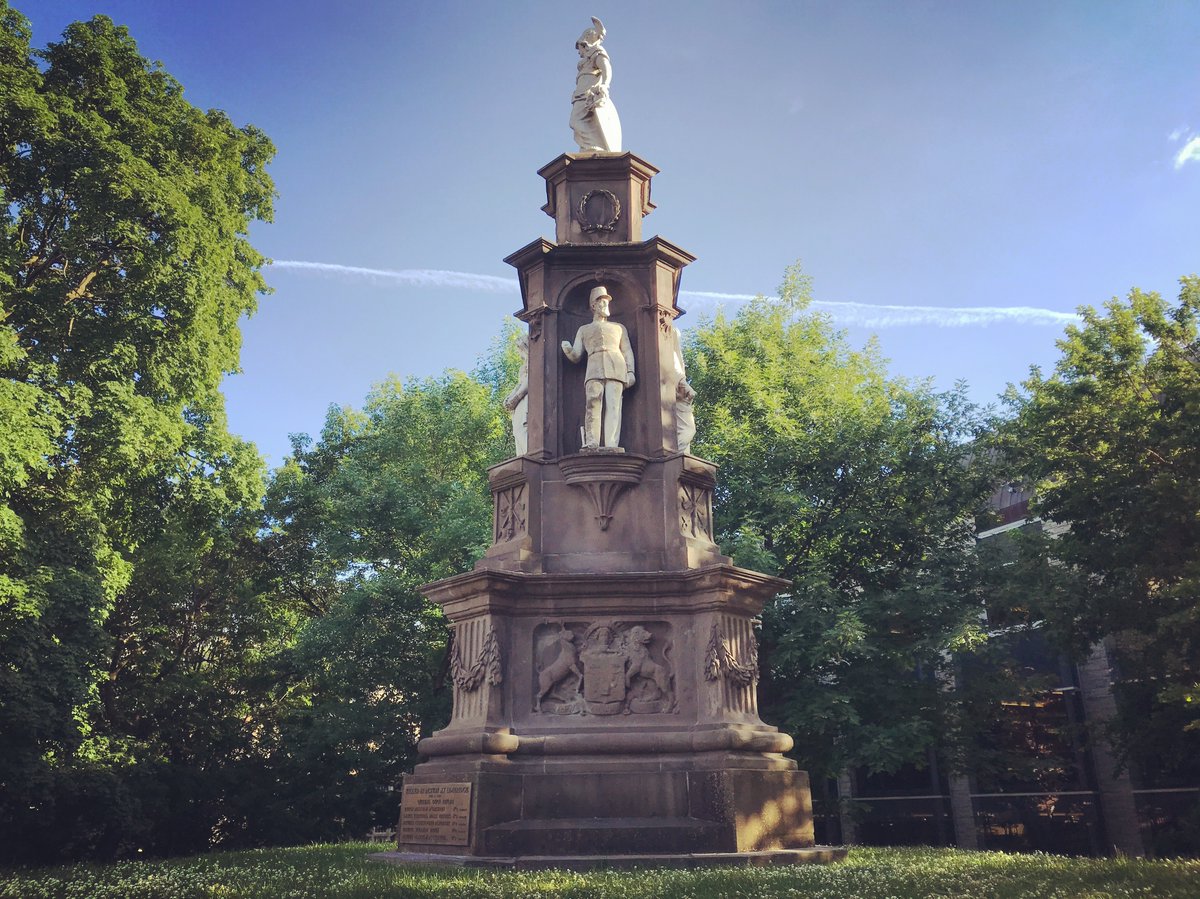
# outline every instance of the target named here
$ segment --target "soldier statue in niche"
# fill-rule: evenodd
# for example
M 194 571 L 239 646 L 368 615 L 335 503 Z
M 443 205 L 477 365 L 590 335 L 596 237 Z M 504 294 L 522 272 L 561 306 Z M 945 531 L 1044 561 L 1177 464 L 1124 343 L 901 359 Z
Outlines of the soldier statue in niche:
M 573 342 L 561 341 L 562 351 L 570 362 L 578 363 L 586 352 L 588 358 L 585 379 L 585 413 L 583 450 L 616 449 L 620 442 L 623 391 L 633 387 L 636 381 L 634 359 L 628 333 L 623 325 L 609 321 L 611 297 L 605 286 L 596 286 L 590 293 L 589 303 L 594 321 L 579 328 Z

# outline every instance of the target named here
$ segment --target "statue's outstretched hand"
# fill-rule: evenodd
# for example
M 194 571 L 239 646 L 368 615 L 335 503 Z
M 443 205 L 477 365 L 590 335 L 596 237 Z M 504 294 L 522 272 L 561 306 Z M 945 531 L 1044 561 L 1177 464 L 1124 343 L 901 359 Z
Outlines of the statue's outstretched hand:
M 561 341 L 561 346 L 564 353 L 569 356 L 571 352 L 572 348 L 572 344 L 568 341 L 564 340 L 565 341 Z

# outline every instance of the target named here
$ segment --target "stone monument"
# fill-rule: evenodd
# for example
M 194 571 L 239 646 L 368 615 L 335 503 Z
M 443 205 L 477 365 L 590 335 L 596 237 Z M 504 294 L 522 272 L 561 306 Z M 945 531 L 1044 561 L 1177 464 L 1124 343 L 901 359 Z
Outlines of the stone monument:
M 666 863 L 830 861 L 845 851 L 814 846 L 808 777 L 784 756 L 793 740 L 758 718 L 756 616 L 786 581 L 733 566 L 714 541 L 712 507 L 717 468 L 688 452 L 695 421 L 675 322 L 681 271 L 694 257 L 660 237 L 642 238 L 642 218 L 651 211 L 650 186 L 657 169 L 632 153 L 583 152 L 563 154 L 541 169 L 556 240 L 538 239 L 506 258 L 518 273 L 524 306 L 515 316 L 528 325 L 526 377 L 506 405 L 523 420 L 517 456 L 489 469 L 494 505 L 492 544 L 473 571 L 424 586 L 425 596 L 442 607 L 452 629 L 453 712 L 447 726 L 419 743 L 423 761 L 404 779 L 398 850 L 383 860 L 507 866 L 573 866 Z M 607 71 L 607 58 L 595 52 L 605 32 L 597 20 L 580 41 L 580 56 Z

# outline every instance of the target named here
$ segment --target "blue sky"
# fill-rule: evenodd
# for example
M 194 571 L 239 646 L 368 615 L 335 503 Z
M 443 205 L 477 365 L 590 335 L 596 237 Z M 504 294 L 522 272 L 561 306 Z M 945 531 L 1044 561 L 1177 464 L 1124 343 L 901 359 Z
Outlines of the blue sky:
M 422 376 L 473 365 L 520 302 L 505 255 L 552 230 L 537 169 L 574 145 L 567 124 L 575 64 L 574 40 L 595 14 L 604 20 L 626 147 L 661 169 L 646 227 L 700 257 L 684 272 L 683 291 L 740 295 L 774 292 L 787 265 L 801 259 L 822 305 L 859 345 L 875 333 L 895 374 L 932 378 L 944 388 L 963 378 L 977 401 L 988 402 L 1035 363 L 1050 366 L 1067 314 L 1137 287 L 1176 296 L 1178 277 L 1200 271 L 1200 8 L 1197 2 L 1033 2 L 574 3 L 236 2 L 15 0 L 33 24 L 36 45 L 57 39 L 66 23 L 101 12 L 128 26 L 145 56 L 161 60 L 197 106 L 224 108 L 236 122 L 257 124 L 275 141 L 276 222 L 254 228 L 255 245 L 274 260 L 326 264 L 332 270 L 276 265 L 267 275 L 275 290 L 244 325 L 243 372 L 226 381 L 231 426 L 278 464 L 288 450 L 288 432 L 318 432 L 329 403 L 359 405 L 373 383 L 391 374 Z M 680 303 L 694 313 L 713 309 L 714 298 L 684 295 Z M 337 266 L 403 273 L 367 276 Z

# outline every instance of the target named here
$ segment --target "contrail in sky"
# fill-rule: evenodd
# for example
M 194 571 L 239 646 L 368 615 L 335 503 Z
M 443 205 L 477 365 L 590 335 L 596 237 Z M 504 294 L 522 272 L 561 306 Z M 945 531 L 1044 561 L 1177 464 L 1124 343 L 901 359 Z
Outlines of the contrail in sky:
M 812 310 L 828 313 L 838 325 L 874 328 L 900 326 L 929 325 L 943 327 L 983 326 L 996 323 L 1004 323 L 1061 327 L 1079 320 L 1076 314 L 1029 306 L 993 307 L 957 307 L 878 305 L 852 302 L 812 301 Z M 516 279 L 472 273 L 430 269 L 386 270 L 307 261 L 276 260 L 271 263 L 274 268 L 297 270 L 330 276 L 355 278 L 378 283 L 393 283 L 414 286 L 467 289 L 496 293 L 516 294 L 520 291 Z M 755 299 L 755 295 L 682 290 L 679 295 L 705 301 L 743 303 Z
M 816 311 L 827 312 L 839 324 L 847 326 L 880 327 L 915 325 L 931 325 L 945 327 L 973 326 L 1000 323 L 1060 326 L 1080 322 L 1076 314 L 1029 306 L 996 307 L 992 306 L 967 307 L 910 306 L 886 304 L 877 305 L 853 302 L 822 301 L 813 300 L 808 307 Z M 754 295 L 681 290 L 679 295 L 719 301 L 747 302 L 756 299 Z
M 275 260 L 270 264 L 275 268 L 299 270 L 327 275 L 357 278 L 377 283 L 389 281 L 406 285 L 470 289 L 502 293 L 519 293 L 519 286 L 515 279 L 487 275 L 431 269 L 386 270 L 317 262 L 288 260 Z

